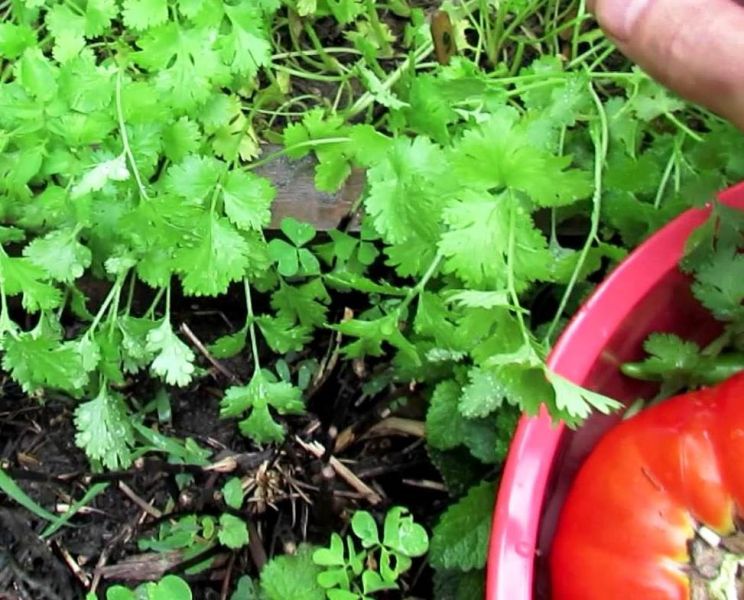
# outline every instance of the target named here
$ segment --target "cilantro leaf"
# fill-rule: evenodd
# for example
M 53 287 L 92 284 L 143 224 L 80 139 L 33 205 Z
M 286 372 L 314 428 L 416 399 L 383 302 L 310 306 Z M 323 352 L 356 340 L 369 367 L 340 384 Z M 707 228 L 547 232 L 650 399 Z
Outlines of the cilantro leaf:
M 744 301 L 744 278 L 740 277 L 744 266 L 744 255 L 733 251 L 719 250 L 708 262 L 698 267 L 695 273 L 695 280 L 692 286 L 694 296 L 719 319 L 726 321 L 734 320 L 740 317 L 744 312 L 742 305 Z
M 164 319 L 158 327 L 149 330 L 146 337 L 146 351 L 155 355 L 151 368 L 154 373 L 162 377 L 169 385 L 185 386 L 190 382 L 194 369 L 193 362 L 195 358 L 193 351 L 176 336 L 168 319 Z
M 82 15 L 76 13 L 67 5 L 61 3 L 53 5 L 47 13 L 45 18 L 46 26 L 55 41 L 53 52 L 54 58 L 61 63 L 74 58 L 81 52 L 85 45 L 84 35 L 86 26 L 85 19 Z
M 260 231 L 262 227 L 268 225 L 271 219 L 270 206 L 276 194 L 276 190 L 268 180 L 248 172 L 233 170 L 228 173 L 222 186 L 225 212 L 229 220 L 238 227 L 247 230 L 251 229 Z
M 25 333 L 15 337 L 7 337 L 4 342 L 3 368 L 11 373 L 14 378 L 28 394 L 44 387 L 59 389 L 74 394 L 79 393 L 88 382 L 89 371 L 86 367 L 86 358 L 83 354 L 81 346 L 73 342 L 60 343 L 44 334 L 36 336 L 32 333 Z
M 334 115 L 325 116 L 321 109 L 313 109 L 306 113 L 301 123 L 290 124 L 284 131 L 283 136 L 287 154 L 291 158 L 301 158 L 306 156 L 313 148 L 318 161 L 315 170 L 315 185 L 320 191 L 333 192 L 338 190 L 351 172 L 352 164 L 367 166 L 373 161 L 382 159 L 389 142 L 388 138 L 373 131 L 366 125 L 347 126 L 341 117 Z M 325 142 L 312 146 L 314 141 Z
M 444 175 L 442 167 L 445 162 L 441 149 L 424 137 L 418 137 L 410 141 L 404 138 L 396 138 L 384 160 L 368 169 L 367 179 L 370 189 L 365 201 L 365 206 L 373 221 L 376 229 L 389 244 L 402 243 L 414 237 L 434 243 L 438 237 L 441 229 L 440 218 L 445 199 L 441 179 Z M 405 198 L 405 203 L 399 200 Z
M 168 5 L 166 0 L 122 0 L 124 24 L 128 27 L 138 30 L 144 30 L 154 26 L 164 24 L 168 19 Z
M 429 74 L 422 74 L 414 79 L 411 83 L 408 98 L 409 107 L 401 109 L 411 127 L 419 133 L 429 136 L 438 142 L 443 144 L 449 141 L 450 137 L 448 126 L 459 118 L 456 112 L 453 108 L 451 102 L 443 93 L 438 79 Z
M 376 356 L 382 356 L 384 351 L 382 346 L 385 342 L 399 350 L 417 364 L 421 362 L 416 346 L 406 339 L 400 331 L 400 316 L 397 312 L 393 312 L 388 315 L 372 320 L 351 319 L 334 326 L 342 334 L 358 338 L 356 342 L 346 345 L 343 349 L 344 354 L 351 357 Z
M 247 386 L 232 386 L 226 392 L 221 404 L 221 417 L 236 417 L 250 410 L 249 416 L 240 423 L 241 432 L 259 443 L 265 443 L 273 441 L 283 441 L 285 433 L 283 427 L 274 420 L 269 411 L 269 407 L 273 408 L 280 414 L 299 414 L 305 409 L 301 397 L 301 391 L 287 382 L 276 382 L 275 378 L 268 372 L 263 370 L 257 370 Z
M 180 162 L 169 167 L 165 181 L 166 188 L 171 192 L 187 200 L 194 201 L 201 201 L 208 197 L 212 192 L 220 178 L 224 169 L 224 163 L 212 157 L 193 155 L 189 155 Z
M 85 36 L 92 37 L 102 36 L 111 25 L 112 20 L 118 16 L 119 10 L 116 0 L 88 0 L 85 11 Z
M 524 192 L 537 204 L 543 206 L 557 206 L 569 204 L 579 199 L 588 197 L 592 191 L 592 181 L 588 173 L 574 169 L 567 169 L 571 162 L 571 157 L 558 157 L 532 145 L 517 124 L 515 112 L 504 110 L 495 114 L 486 122 L 464 134 L 460 142 L 452 148 L 449 158 L 453 171 L 453 176 L 482 191 L 499 190 L 504 187 Z
M 629 104 L 633 111 L 639 119 L 647 122 L 656 118 L 661 115 L 674 112 L 682 109 L 686 106 L 682 101 L 672 95 L 665 87 L 645 76 L 637 67 L 635 70 L 638 76 L 637 87 Z
M 570 426 L 589 417 L 594 409 L 604 414 L 608 414 L 623 407 L 621 403 L 608 397 L 581 387 L 571 382 L 565 378 L 553 372 L 546 369 L 544 374 L 553 386 L 555 393 L 555 408 L 565 415 L 565 419 Z
M 696 368 L 700 360 L 700 347 L 693 342 L 681 338 L 672 334 L 652 333 L 644 343 L 644 349 L 650 356 L 644 361 L 644 365 L 648 370 L 663 374 L 688 373 Z
M 24 50 L 35 45 L 37 41 L 36 34 L 32 28 L 25 24 L 17 25 L 13 23 L 0 23 L 0 56 L 9 59 L 15 59 L 22 55 Z
M 439 247 L 445 257 L 444 270 L 458 275 L 473 288 L 504 289 L 507 285 L 510 248 L 510 236 L 514 237 L 512 262 L 517 287 L 523 289 L 529 282 L 550 279 L 549 265 L 553 262 L 545 238 L 534 226 L 531 218 L 517 201 L 507 195 L 493 196 L 487 193 L 467 192 L 445 209 L 443 217 L 450 229 L 441 236 Z
M 133 54 L 134 61 L 144 68 L 155 73 L 155 82 L 158 90 L 168 97 L 176 111 L 189 112 L 206 101 L 215 85 L 226 83 L 229 72 L 222 62 L 214 46 L 215 31 L 210 28 L 204 27 L 186 27 L 174 22 L 168 23 L 149 29 L 145 35 L 136 41 L 141 50 Z
M 131 176 L 127 167 L 125 155 L 123 153 L 116 157 L 97 164 L 85 174 L 77 184 L 73 186 L 70 192 L 71 198 L 76 199 L 92 192 L 101 190 L 105 185 L 111 181 L 125 181 Z
M 219 338 L 209 345 L 209 351 L 215 358 L 220 359 L 230 358 L 237 355 L 245 348 L 246 342 L 246 338 L 248 329 L 245 327 L 235 333 L 226 335 Z
M 134 443 L 134 436 L 129 413 L 126 407 L 123 396 L 103 386 L 96 397 L 79 405 L 75 411 L 75 423 L 78 430 L 76 437 L 76 444 L 85 451 L 89 458 L 100 461 L 105 467 L 115 470 L 128 467 L 131 463 L 130 449 Z
M 163 146 L 165 154 L 171 161 L 178 162 L 184 160 L 186 156 L 193 154 L 197 151 L 201 140 L 201 134 L 198 124 L 184 116 L 179 119 L 168 126 L 163 133 Z
M 496 487 L 492 482 L 485 482 L 471 488 L 467 495 L 446 510 L 433 530 L 429 556 L 432 565 L 437 569 L 455 569 L 465 571 L 481 568 L 485 565 Z
M 199 236 L 194 244 L 177 250 L 174 259 L 175 270 L 181 274 L 185 294 L 200 296 L 205 295 L 213 296 L 226 292 L 230 283 L 242 279 L 246 272 L 249 257 L 251 253 L 247 242 L 225 218 L 209 213 L 199 218 L 193 230 Z
M 44 101 L 52 99 L 57 92 L 58 88 L 57 84 L 58 70 L 42 53 L 38 47 L 28 47 L 17 64 L 17 73 L 19 82 L 28 93 L 39 100 Z
M 308 327 L 319 326 L 325 323 L 327 310 L 325 305 L 330 299 L 321 279 L 314 279 L 299 286 L 290 286 L 281 281 L 279 288 L 272 294 L 271 305 L 277 312 L 278 316 L 292 323 L 298 322 L 302 325 Z
M 221 55 L 232 71 L 241 75 L 251 77 L 257 74 L 259 68 L 268 64 L 271 58 L 271 46 L 261 13 L 252 2 L 243 1 L 235 5 L 224 4 L 224 11 L 231 25 L 231 32 L 220 37 L 220 45 Z
M 73 232 L 61 229 L 52 232 L 41 238 L 35 239 L 25 247 L 23 253 L 32 263 L 44 269 L 52 279 L 65 283 L 70 283 L 82 276 L 86 268 L 90 266 L 92 258 L 91 250 L 80 243 Z
M 301 350 L 303 346 L 309 342 L 311 338 L 311 331 L 309 327 L 300 324 L 296 324 L 286 317 L 272 317 L 267 315 L 257 316 L 255 320 L 267 343 L 274 351 L 281 354 L 285 354 L 292 351 L 297 351 Z
M 117 324 L 122 337 L 121 344 L 123 367 L 126 372 L 134 373 L 151 362 L 157 350 L 149 350 L 148 345 L 148 334 L 154 329 L 158 328 L 158 322 L 147 319 L 128 316 L 123 316 L 118 319 Z
M 476 367 L 469 370 L 469 383 L 463 388 L 459 408 L 461 413 L 468 418 L 484 417 L 500 407 L 504 399 L 505 391 L 499 381 L 496 371 L 492 369 L 485 369 Z
M 35 312 L 39 310 L 50 310 L 60 305 L 62 298 L 61 292 L 52 285 L 46 282 L 47 276 L 45 271 L 31 262 L 28 258 L 10 257 L 4 253 L 0 253 L 0 279 L 4 288 L 4 292 L 10 296 L 23 293 L 22 303 L 24 308 L 30 312 Z

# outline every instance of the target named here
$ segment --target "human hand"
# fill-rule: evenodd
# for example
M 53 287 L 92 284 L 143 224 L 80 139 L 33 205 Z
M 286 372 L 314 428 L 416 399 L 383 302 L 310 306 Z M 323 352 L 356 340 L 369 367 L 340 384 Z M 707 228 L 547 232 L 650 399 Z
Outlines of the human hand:
M 596 16 L 605 33 L 614 41 L 622 52 L 658 81 L 683 97 L 700 104 L 728 119 L 744 131 L 744 7 L 733 0 L 587 0 L 589 8 Z

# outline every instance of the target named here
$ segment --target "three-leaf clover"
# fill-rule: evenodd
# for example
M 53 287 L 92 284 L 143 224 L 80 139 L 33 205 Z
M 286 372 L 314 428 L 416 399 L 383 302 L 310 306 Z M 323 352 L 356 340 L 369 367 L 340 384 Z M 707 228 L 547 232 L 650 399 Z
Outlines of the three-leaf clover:
M 291 242 L 291 244 L 280 238 L 276 238 L 269 242 L 268 248 L 271 258 L 277 265 L 277 269 L 282 276 L 289 277 L 297 275 L 314 275 L 320 272 L 319 261 L 311 251 L 305 247 L 316 235 L 316 231 L 311 225 L 300 222 L 293 218 L 287 217 L 282 220 L 280 226 L 281 230 Z

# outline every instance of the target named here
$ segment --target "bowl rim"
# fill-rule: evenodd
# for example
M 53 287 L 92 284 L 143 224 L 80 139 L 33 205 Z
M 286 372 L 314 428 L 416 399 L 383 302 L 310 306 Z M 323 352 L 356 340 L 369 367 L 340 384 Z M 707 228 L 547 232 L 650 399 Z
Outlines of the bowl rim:
M 545 499 L 544 495 L 559 443 L 565 431 L 564 424 L 553 422 L 543 406 L 536 417 L 522 416 L 510 446 L 499 487 L 492 523 L 486 566 L 486 600 L 531 600 L 533 595 L 534 566 L 540 520 Z M 550 353 L 547 363 L 551 370 L 577 384 L 582 385 L 611 336 L 628 317 L 633 307 L 668 273 L 677 267 L 690 234 L 705 221 L 713 206 L 708 204 L 703 207 L 689 209 L 658 230 L 629 254 L 594 291 L 573 317 Z M 724 204 L 744 209 L 744 181 L 718 194 L 718 200 Z M 581 352 L 573 351 L 580 346 Z

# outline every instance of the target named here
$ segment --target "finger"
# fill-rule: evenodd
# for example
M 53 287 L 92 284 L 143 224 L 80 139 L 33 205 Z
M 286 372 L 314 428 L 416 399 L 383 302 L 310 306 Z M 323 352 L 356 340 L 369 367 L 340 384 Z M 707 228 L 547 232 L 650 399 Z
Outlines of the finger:
M 732 0 L 596 0 L 588 0 L 590 8 L 609 37 L 615 41 L 622 52 L 638 64 L 655 79 L 690 100 L 701 104 L 729 119 L 744 130 L 744 8 Z

